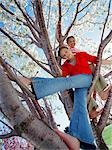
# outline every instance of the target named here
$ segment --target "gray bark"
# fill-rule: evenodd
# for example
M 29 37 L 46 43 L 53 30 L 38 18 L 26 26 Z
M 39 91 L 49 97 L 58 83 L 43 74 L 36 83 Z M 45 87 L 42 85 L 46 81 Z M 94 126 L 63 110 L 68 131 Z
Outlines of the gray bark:
M 57 150 L 67 149 L 66 145 L 65 145 L 54 131 L 43 122 L 32 115 L 22 104 L 17 95 L 17 94 L 10 81 L 4 73 L 1 67 L 0 68 L 0 106 L 2 109 L 2 110 L 7 117 L 9 121 L 18 134 L 19 135 L 27 140 L 31 143 L 38 149 L 54 149 L 52 150 L 59 149 Z

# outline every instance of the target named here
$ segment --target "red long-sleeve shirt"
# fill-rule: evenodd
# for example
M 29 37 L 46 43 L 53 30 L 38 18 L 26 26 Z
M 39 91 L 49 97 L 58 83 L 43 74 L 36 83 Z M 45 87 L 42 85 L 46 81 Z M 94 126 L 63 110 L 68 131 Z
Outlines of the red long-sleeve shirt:
M 61 65 L 62 72 L 62 76 L 67 77 L 65 76 L 69 76 L 67 75 L 71 76 L 79 74 L 92 74 L 92 72 L 89 66 L 88 62 L 96 63 L 96 61 L 97 57 L 95 56 L 90 55 L 85 52 L 79 52 L 77 53 L 76 53 L 74 57 L 75 57 L 76 61 L 75 65 L 71 64 L 67 61 L 66 60 L 62 66 Z

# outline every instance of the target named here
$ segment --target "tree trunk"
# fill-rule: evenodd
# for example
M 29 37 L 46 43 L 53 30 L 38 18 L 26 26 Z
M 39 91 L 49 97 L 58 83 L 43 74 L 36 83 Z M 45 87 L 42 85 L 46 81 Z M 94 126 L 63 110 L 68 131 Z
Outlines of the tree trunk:
M 1 67 L 0 68 L 0 84 L 1 82 L 0 91 L 0 106 L 2 110 L 9 120 L 11 124 L 14 128 L 18 134 L 20 136 L 24 138 L 34 145 L 37 149 L 54 149 L 52 150 L 58 149 L 62 150 L 63 149 L 67 149 L 66 145 L 64 144 L 56 133 L 43 122 L 40 120 L 34 117 L 22 104 L 17 95 L 17 94 L 8 78 L 7 77 L 4 73 Z

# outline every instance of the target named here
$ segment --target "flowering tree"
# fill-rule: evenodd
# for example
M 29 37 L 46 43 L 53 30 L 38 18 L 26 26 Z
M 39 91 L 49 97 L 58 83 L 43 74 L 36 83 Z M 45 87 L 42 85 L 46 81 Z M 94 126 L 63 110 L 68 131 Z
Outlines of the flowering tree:
M 110 27 L 112 22 L 111 15 L 110 11 L 111 1 L 95 1 L 97 0 L 85 1 L 80 0 L 78 1 L 66 1 L 61 2 L 61 0 L 55 1 L 48 0 L 40 1 L 42 0 L 23 1 L 11 0 L 7 0 L 0 3 L 1 7 L 0 11 L 2 12 L 1 17 L 3 23 L 1 29 L 0 27 L 2 41 L 1 42 L 2 47 L 1 50 L 0 63 L 1 61 L 0 76 L 0 81 L 3 85 L 0 88 L 1 106 L 1 110 L 4 115 L 9 121 L 12 127 L 10 136 L 14 136 L 17 135 L 22 137 L 33 144 L 36 148 L 57 149 L 67 149 L 66 145 L 62 142 L 58 136 L 53 130 L 53 128 L 56 128 L 56 124 L 53 118 L 51 110 L 46 100 L 45 107 L 47 109 L 42 109 L 35 97 L 27 87 L 20 82 L 16 75 L 22 72 L 22 74 L 31 76 L 36 74 L 38 67 L 39 73 L 44 71 L 51 76 L 56 77 L 60 75 L 59 68 L 60 63 L 60 59 L 57 55 L 58 48 L 63 44 L 67 36 L 71 34 L 76 36 L 79 41 L 80 47 L 85 47 L 85 43 L 92 49 L 97 52 L 98 58 L 98 62 L 96 68 L 96 75 L 94 80 L 93 85 L 90 90 L 90 95 L 99 74 L 100 70 L 102 54 L 107 54 L 103 53 L 105 48 L 107 44 L 111 44 L 110 40 L 112 39 L 112 31 L 110 31 Z M 107 112 L 105 117 L 105 110 L 102 115 L 100 120 L 95 127 L 99 129 L 96 133 L 99 140 L 98 144 L 100 148 L 102 140 L 101 134 L 106 124 L 112 103 L 110 100 L 111 98 L 111 91 L 110 96 L 107 101 L 105 107 Z M 64 107 L 69 118 L 71 113 L 73 104 L 69 91 L 64 91 L 59 97 L 64 106 Z M 88 32 L 93 33 L 95 28 L 99 31 L 99 43 L 92 42 L 92 40 L 84 35 Z M 4 70 L 9 74 L 12 80 L 16 82 L 19 87 L 19 91 L 17 86 L 13 87 L 6 75 L 5 76 Z M 108 53 L 110 58 L 111 53 L 110 48 L 108 48 Z M 23 101 L 27 104 L 28 109 L 23 105 Z M 109 34 L 104 34 L 106 30 Z M 8 133 L 5 138 L 9 136 Z M 14 68 L 11 68 L 13 64 Z M 111 72 L 107 74 L 111 75 Z M 101 123 L 103 119 L 104 123 Z

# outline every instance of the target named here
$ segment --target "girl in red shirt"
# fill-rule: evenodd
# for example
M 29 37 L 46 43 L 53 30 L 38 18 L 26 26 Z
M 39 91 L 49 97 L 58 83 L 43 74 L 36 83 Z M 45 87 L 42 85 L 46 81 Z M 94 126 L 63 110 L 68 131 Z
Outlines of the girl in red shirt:
M 45 78 L 35 77 L 31 79 L 26 79 L 24 78 L 20 81 L 22 81 L 26 84 L 30 84 L 32 83 L 37 99 L 39 99 L 52 94 L 56 92 L 63 91 L 67 89 L 74 88 L 74 103 L 73 112 L 71 116 L 69 128 L 69 133 L 70 135 L 65 134 L 56 130 L 55 130 L 64 140 L 69 146 L 67 147 L 72 148 L 75 150 L 79 150 L 80 148 L 80 142 L 90 147 L 87 149 L 96 149 L 96 146 L 94 142 L 95 140 L 90 123 L 88 118 L 87 103 L 87 92 L 89 87 L 90 87 L 92 80 L 92 73 L 90 68 L 89 67 L 88 62 L 96 63 L 96 57 L 88 54 L 86 52 L 82 52 L 74 54 L 66 47 L 62 47 L 61 49 L 60 47 L 59 55 L 64 59 L 66 59 L 65 63 L 61 66 L 60 72 L 61 76 L 65 76 L 63 77 L 53 78 Z M 71 138 L 72 135 L 73 140 L 72 144 L 69 143 L 69 142 Z M 70 76 L 68 77 L 64 77 L 66 76 Z M 67 137 L 68 139 L 65 138 Z
M 95 86 L 95 90 L 101 98 L 103 100 L 107 100 L 109 93 L 111 87 L 107 84 L 103 76 L 99 75 L 99 77 L 97 81 L 96 82 Z M 66 42 L 70 50 L 74 53 L 82 52 L 80 51 L 82 50 L 80 50 L 75 47 L 76 45 L 76 41 L 74 37 L 75 36 L 69 36 L 66 40 Z M 94 73 L 95 68 L 91 63 L 90 66 L 91 70 L 92 68 L 92 73 Z

